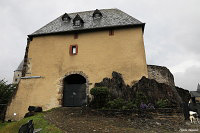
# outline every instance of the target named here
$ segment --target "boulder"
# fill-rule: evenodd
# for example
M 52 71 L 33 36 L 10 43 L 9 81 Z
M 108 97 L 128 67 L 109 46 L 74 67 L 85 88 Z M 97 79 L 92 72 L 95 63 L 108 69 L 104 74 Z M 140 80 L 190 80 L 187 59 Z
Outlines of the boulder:
M 42 107 L 36 107 L 34 111 L 35 112 L 42 112 L 42 110 L 43 112 Z
M 24 117 L 25 118 L 32 116 L 36 115 L 35 114 L 35 112 L 31 112 L 33 111 L 26 113 Z
M 29 106 L 28 109 L 29 112 L 31 112 L 35 111 L 35 108 L 37 107 L 33 106 Z
M 29 112 L 42 112 L 42 107 L 36 106 L 29 106 L 28 109 Z

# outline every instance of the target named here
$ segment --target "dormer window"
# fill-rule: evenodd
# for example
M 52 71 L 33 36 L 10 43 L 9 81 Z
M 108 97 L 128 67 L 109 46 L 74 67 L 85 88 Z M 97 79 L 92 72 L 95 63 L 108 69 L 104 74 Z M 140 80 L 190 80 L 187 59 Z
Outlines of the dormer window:
M 73 26 L 78 27 L 79 27 L 83 26 L 84 22 L 81 17 L 77 14 L 75 18 L 73 20 Z
M 102 16 L 99 14 L 94 14 L 94 18 L 100 18 Z
M 93 18 L 96 19 L 98 19 L 102 17 L 102 13 L 97 9 L 96 9 L 93 14 Z
M 66 12 L 62 17 L 62 21 L 67 22 L 69 22 L 71 18 L 69 16 Z
M 76 20 L 74 24 L 76 26 L 80 26 L 81 25 L 81 21 L 80 20 Z

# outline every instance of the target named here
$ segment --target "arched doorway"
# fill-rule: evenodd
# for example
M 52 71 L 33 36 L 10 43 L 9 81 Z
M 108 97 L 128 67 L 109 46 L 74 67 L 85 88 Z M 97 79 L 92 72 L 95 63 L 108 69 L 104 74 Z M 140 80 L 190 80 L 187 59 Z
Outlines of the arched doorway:
M 63 79 L 63 106 L 66 107 L 74 107 L 81 106 L 86 104 L 86 79 L 82 76 L 78 74 L 72 74 L 68 76 Z

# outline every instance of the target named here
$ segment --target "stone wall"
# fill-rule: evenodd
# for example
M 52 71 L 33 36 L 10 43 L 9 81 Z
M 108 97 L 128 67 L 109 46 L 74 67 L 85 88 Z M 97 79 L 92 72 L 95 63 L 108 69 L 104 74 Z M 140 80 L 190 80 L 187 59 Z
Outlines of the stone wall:
M 175 86 L 174 79 L 173 75 L 172 74 L 169 69 L 163 66 L 149 65 L 147 65 L 148 71 L 148 78 L 150 79 L 154 79 L 158 82 L 160 83 L 164 83 L 171 86 Z

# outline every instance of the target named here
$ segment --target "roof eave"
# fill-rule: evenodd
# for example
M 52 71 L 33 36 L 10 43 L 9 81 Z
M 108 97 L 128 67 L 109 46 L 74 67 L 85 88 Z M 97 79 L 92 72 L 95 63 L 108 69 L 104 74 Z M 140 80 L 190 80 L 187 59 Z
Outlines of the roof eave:
M 101 27 L 97 28 L 93 28 L 81 29 L 77 29 L 66 31 L 53 32 L 49 33 L 34 34 L 27 35 L 29 38 L 41 36 L 50 35 L 61 34 L 66 33 L 81 32 L 87 32 L 92 30 L 92 31 L 96 30 L 94 31 L 101 30 L 112 29 L 112 28 L 116 29 L 119 28 L 134 27 L 140 27 L 141 25 L 142 29 L 143 34 L 144 33 L 145 23 L 139 23 L 141 24 L 136 24 L 124 25 L 110 26 Z

